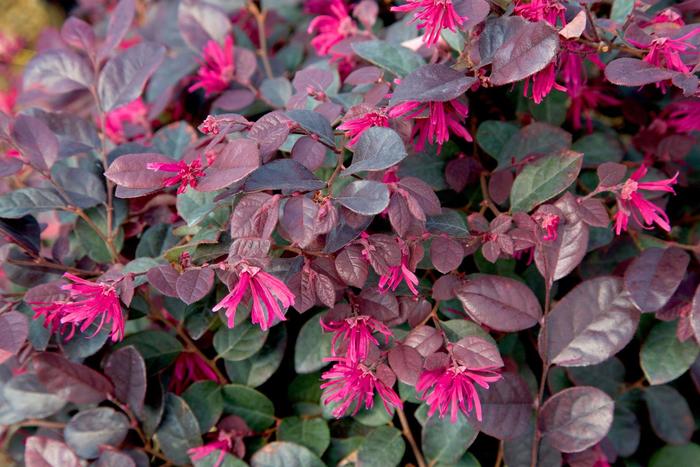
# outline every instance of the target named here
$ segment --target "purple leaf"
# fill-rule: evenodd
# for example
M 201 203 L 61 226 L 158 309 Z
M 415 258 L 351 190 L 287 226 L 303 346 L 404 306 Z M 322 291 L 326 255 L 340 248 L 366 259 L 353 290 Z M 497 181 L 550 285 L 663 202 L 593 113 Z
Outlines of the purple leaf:
M 27 317 L 21 313 L 16 311 L 9 311 L 0 315 L 0 363 L 2 363 L 18 352 L 27 339 L 29 332 L 29 322 Z
M 587 366 L 603 362 L 621 350 L 633 337 L 639 321 L 639 313 L 634 306 L 625 296 L 621 279 L 613 277 L 602 277 L 582 282 L 556 304 L 545 320 L 544 329 L 540 334 L 540 340 L 545 336 L 546 342 L 540 342 L 540 351 L 548 362 L 562 366 Z
M 363 287 L 367 279 L 369 271 L 368 264 L 361 253 L 361 248 L 351 247 L 345 248 L 339 252 L 335 259 L 335 267 L 338 274 L 344 282 L 351 286 L 359 288 Z
M 417 350 L 421 356 L 426 357 L 434 353 L 442 347 L 443 343 L 443 336 L 439 331 L 432 327 L 424 325 L 421 325 L 411 330 L 404 340 L 404 345 L 411 347 Z
M 144 42 L 136 45 L 115 56 L 107 62 L 100 74 L 97 90 L 102 110 L 107 112 L 130 103 L 140 96 L 147 81 L 162 62 L 165 55 L 165 47 L 154 43 Z
M 364 171 L 373 171 L 384 170 L 397 164 L 405 158 L 407 154 L 404 144 L 400 136 L 393 130 L 389 128 L 379 127 L 374 127 L 365 131 L 354 148 L 353 160 L 350 166 L 345 169 L 341 172 L 342 177 Z
M 2 157 L 0 160 L 0 177 L 7 177 L 15 174 L 21 170 L 24 164 L 21 159 Z
M 147 378 L 145 362 L 139 352 L 133 346 L 127 346 L 118 349 L 111 353 L 107 359 L 104 368 L 105 375 L 109 377 L 114 385 L 114 393 L 118 400 L 125 404 L 137 414 L 142 414 L 147 387 Z
M 135 461 L 127 454 L 122 452 L 109 450 L 105 450 L 100 455 L 97 461 L 95 462 L 94 467 L 137 467 Z
M 129 430 L 129 419 L 122 413 L 108 407 L 97 407 L 81 411 L 74 415 L 64 428 L 63 434 L 67 444 L 81 457 L 91 459 L 99 457 L 101 451 L 108 446 L 119 446 L 125 438 Z
M 487 17 L 490 12 L 490 6 L 488 2 L 484 0 L 458 0 L 453 2 L 456 11 L 458 15 L 464 17 L 465 21 L 460 27 L 463 30 L 468 30 L 480 23 Z
M 252 104 L 255 100 L 255 96 L 249 89 L 236 89 L 227 91 L 217 98 L 212 105 L 212 107 L 229 112 L 236 112 L 244 109 Z M 236 56 L 238 57 L 241 51 L 245 51 L 245 49 L 236 49 Z
M 522 283 L 510 278 L 488 275 L 479 275 L 455 288 L 455 292 L 466 311 L 474 320 L 496 330 L 512 332 L 529 328 L 537 324 L 542 314 L 540 305 L 532 291 Z
M 403 177 L 398 183 L 399 188 L 407 191 L 418 203 L 425 215 L 430 216 L 436 216 L 442 214 L 442 209 L 440 201 L 432 188 L 426 183 L 424 181 L 414 177 Z
M 630 294 L 630 298 L 642 312 L 654 312 L 660 310 L 669 300 L 680 284 L 684 276 L 690 260 L 689 255 L 683 250 L 676 248 L 661 249 L 657 248 L 650 248 L 645 250 L 630 264 L 625 272 L 624 281 L 625 288 Z
M 618 184 L 625 177 L 627 170 L 625 165 L 613 162 L 604 162 L 596 169 L 599 180 L 599 186 L 613 186 Z
M 28 215 L 17 219 L 4 219 L 0 218 L 0 232 L 23 249 L 38 255 L 41 247 L 41 242 L 40 238 L 41 228 L 39 224 L 33 216 Z
M 238 203 L 233 212 L 231 219 L 231 235 L 233 238 L 244 237 L 252 237 L 269 238 L 277 224 L 279 213 L 279 195 L 273 196 L 263 193 L 253 193 L 244 196 Z
M 32 360 L 37 376 L 41 382 L 49 391 L 70 402 L 77 404 L 95 404 L 104 400 L 114 389 L 111 383 L 102 375 L 86 366 L 71 362 L 56 353 L 42 353 L 34 356 Z
M 334 147 L 335 145 L 335 140 L 332 127 L 330 125 L 329 121 L 322 115 L 320 113 L 309 110 L 291 110 L 286 112 L 286 115 L 295 122 L 308 133 L 319 137 L 320 141 L 329 146 Z
M 549 442 L 552 446 L 561 451 L 567 453 L 579 452 L 600 442 L 608 432 L 612 424 L 613 418 L 614 401 L 606 394 L 600 390 L 593 387 L 582 386 L 567 389 L 556 394 L 547 400 L 542 407 L 538 424 L 543 434 L 543 439 Z
M 74 52 L 67 49 L 57 49 L 42 53 L 33 58 L 25 67 L 23 78 L 23 91 L 38 90 L 48 94 L 62 94 L 80 90 L 88 90 L 94 80 L 92 67 L 86 59 Z
M 399 316 L 399 307 L 398 302 L 395 296 L 388 294 L 384 294 L 373 288 L 365 288 L 360 294 L 358 301 L 360 305 L 361 312 L 371 316 L 381 321 L 389 321 Z
M 426 102 L 445 102 L 456 98 L 464 94 L 478 79 L 472 77 L 468 77 L 463 73 L 455 70 L 443 64 L 431 64 L 422 66 L 405 77 L 395 89 L 390 100 L 389 106 L 394 106 L 400 103 L 409 101 Z
M 659 438 L 670 444 L 683 445 L 690 441 L 695 429 L 695 423 L 692 412 L 685 398 L 675 389 L 667 384 L 660 386 L 651 386 L 644 389 L 643 397 L 646 403 L 652 428 Z
M 309 136 L 303 136 L 297 140 L 292 149 L 291 154 L 292 159 L 298 162 L 311 171 L 315 171 L 323 165 L 326 155 L 326 147 Z
M 469 368 L 501 368 L 504 364 L 497 346 L 492 342 L 477 336 L 466 336 L 453 344 L 452 351 L 454 356 L 464 365 Z
M 109 167 L 105 173 L 106 177 L 117 185 L 127 188 L 152 190 L 162 187 L 165 180 L 174 174 L 162 171 L 151 170 L 147 168 L 147 164 L 151 162 L 166 163 L 174 163 L 173 160 L 161 154 L 155 153 L 140 153 L 138 154 L 129 154 L 121 156 L 114 161 Z
M 696 290 L 691 303 L 690 316 L 691 326 L 693 330 L 696 341 L 700 343 L 700 284 Z
M 82 467 L 84 463 L 65 443 L 59 440 L 41 436 L 30 436 L 25 440 L 24 460 L 26 467 Z
M 12 137 L 19 148 L 26 161 L 33 166 L 42 171 L 46 171 L 50 169 L 58 158 L 59 152 L 59 142 L 57 137 L 48 127 L 44 122 L 34 117 L 23 115 L 19 115 L 15 121 L 12 130 Z
M 135 4 L 134 0 L 120 0 L 115 8 L 110 15 L 105 39 L 99 48 L 98 53 L 98 61 L 102 61 L 109 56 L 114 49 L 121 43 L 129 29 L 133 21 L 135 13 Z
M 197 190 L 204 192 L 215 191 L 226 187 L 236 182 L 241 180 L 260 166 L 260 155 L 257 143 L 249 139 L 240 138 L 229 142 L 217 156 L 213 163 L 205 170 L 205 177 L 198 181 Z
M 178 296 L 182 301 L 189 305 L 201 299 L 209 293 L 213 285 L 215 275 L 213 270 L 209 268 L 193 268 L 185 271 L 179 276 L 176 282 L 176 288 Z
M 189 47 L 197 53 L 201 53 L 206 44 L 210 39 L 222 45 L 226 36 L 230 34 L 231 28 L 231 23 L 225 13 L 218 8 L 206 2 L 191 0 L 185 0 L 180 2 L 178 10 L 178 24 L 181 35 Z
M 609 226 L 610 218 L 605 205 L 602 200 L 595 198 L 590 198 L 588 199 L 580 199 L 578 206 L 578 212 L 581 220 L 590 226 L 604 228 Z
M 460 243 L 448 237 L 434 237 L 431 244 L 430 251 L 430 256 L 435 267 L 441 273 L 445 274 L 458 268 L 462 262 L 464 255 L 464 249 Z
M 687 97 L 693 96 L 697 91 L 700 84 L 700 80 L 696 75 L 691 73 L 685 74 L 678 73 L 672 77 L 672 83 L 683 91 L 683 95 Z
M 308 247 L 316 237 L 315 230 L 315 224 L 318 211 L 318 205 L 308 197 L 301 196 L 297 196 L 288 200 L 285 205 L 282 217 L 280 219 L 280 225 L 288 235 L 292 242 L 297 245 L 302 249 Z
M 616 59 L 607 64 L 605 71 L 605 76 L 611 83 L 624 86 L 641 86 L 673 78 L 678 73 L 673 71 L 656 67 L 646 62 L 639 59 L 626 57 Z
M 525 381 L 522 377 L 515 373 L 503 372 L 501 380 L 491 384 L 487 390 L 477 386 L 482 405 L 483 417 L 479 427 L 480 431 L 501 440 L 507 440 L 517 438 L 526 432 L 533 412 L 533 397 Z
M 149 284 L 164 295 L 172 297 L 177 297 L 176 282 L 179 274 L 169 263 L 151 269 L 147 272 L 146 276 Z
M 292 120 L 280 111 L 274 111 L 264 115 L 255 122 L 248 133 L 248 137 L 255 140 L 259 143 L 261 155 L 268 160 L 268 156 L 273 153 L 285 142 L 290 131 L 290 127 Z
M 250 175 L 245 184 L 245 191 L 278 190 L 290 192 L 295 191 L 312 191 L 324 188 L 326 184 L 318 178 L 301 164 L 291 159 L 279 159 L 266 164 L 258 168 Z
M 368 180 L 362 180 L 353 182 L 345 186 L 340 195 L 335 198 L 337 202 L 354 212 L 363 215 L 369 216 L 378 214 L 388 207 L 389 201 L 389 191 L 384 183 L 376 182 Z
M 417 382 L 421 372 L 423 364 L 423 359 L 420 353 L 413 347 L 406 345 L 398 345 L 390 350 L 388 354 L 388 358 L 389 364 L 399 380 L 404 383 L 414 386 Z
M 559 49 L 559 38 L 556 30 L 544 21 L 530 22 L 516 16 L 515 27 L 510 30 L 508 35 L 493 56 L 492 71 L 490 79 L 491 83 L 498 86 L 518 81 L 532 75 L 545 68 L 555 57 Z
M 93 60 L 95 56 L 95 49 L 96 39 L 91 25 L 84 21 L 76 17 L 69 17 L 62 26 L 61 31 L 61 36 L 66 43 L 77 49 L 85 51 Z

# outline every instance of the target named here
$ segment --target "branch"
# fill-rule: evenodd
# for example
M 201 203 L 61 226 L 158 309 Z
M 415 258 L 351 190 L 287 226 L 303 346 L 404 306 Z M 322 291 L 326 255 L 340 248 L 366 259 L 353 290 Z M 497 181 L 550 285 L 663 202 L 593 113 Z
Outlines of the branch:
M 399 418 L 403 432 L 403 435 L 407 440 L 413 452 L 415 458 L 419 467 L 427 467 L 426 462 L 421 452 L 411 431 L 410 426 L 407 419 L 405 414 L 401 408 L 397 408 L 396 412 Z

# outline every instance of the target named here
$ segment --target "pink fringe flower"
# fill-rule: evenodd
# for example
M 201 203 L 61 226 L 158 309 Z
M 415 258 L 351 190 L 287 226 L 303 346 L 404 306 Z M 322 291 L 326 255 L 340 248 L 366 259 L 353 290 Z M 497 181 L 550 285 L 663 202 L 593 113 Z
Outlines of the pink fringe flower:
M 642 43 L 634 39 L 628 38 L 629 42 L 636 47 L 649 50 L 647 54 L 642 60 L 654 66 L 677 71 L 684 73 L 690 73 L 691 69 L 681 59 L 680 54 L 696 47 L 686 40 L 700 33 L 700 28 L 697 28 L 677 38 L 663 37 L 655 37 L 648 43 Z
M 373 127 L 389 127 L 389 120 L 386 114 L 383 110 L 374 110 L 366 113 L 362 116 L 344 121 L 338 128 L 345 131 L 345 136 L 350 138 L 348 146 L 354 146 L 365 131 Z
M 196 188 L 198 183 L 197 178 L 204 176 L 204 172 L 202 169 L 202 164 L 199 159 L 195 159 L 188 164 L 186 161 L 179 161 L 175 163 L 167 163 L 153 162 L 147 164 L 147 169 L 154 171 L 172 172 L 177 174 L 172 177 L 166 179 L 163 183 L 163 187 L 168 187 L 178 185 L 177 194 L 184 193 L 188 187 Z
M 428 45 L 435 45 L 439 40 L 442 29 L 448 29 L 453 32 L 455 31 L 457 26 L 461 26 L 468 18 L 464 16 L 459 15 L 455 9 L 452 0 L 407 0 L 406 4 L 392 7 L 390 11 L 403 12 L 414 12 L 414 17 L 410 23 L 417 23 L 417 29 L 425 29 L 425 34 L 422 40 Z
M 644 198 L 638 191 L 642 190 L 675 193 L 672 187 L 677 181 L 678 173 L 669 179 L 647 182 L 639 182 L 647 174 L 648 170 L 646 166 L 642 164 L 621 187 L 617 198 L 618 210 L 614 217 L 616 234 L 620 235 L 621 231 L 627 231 L 629 218 L 633 217 L 641 226 L 650 228 L 654 223 L 667 232 L 671 230 L 668 217 L 662 208 Z
M 667 115 L 666 120 L 670 127 L 677 133 L 690 133 L 696 131 L 700 131 L 700 99 L 685 99 L 673 103 L 664 110 Z
M 186 390 L 193 382 L 210 380 L 219 383 L 219 378 L 213 370 L 202 357 L 195 353 L 191 352 L 182 352 L 177 358 L 174 364 L 173 374 L 169 384 L 169 390 L 176 394 L 180 394 Z
M 465 416 L 474 409 L 478 420 L 482 421 L 482 412 L 481 405 L 475 384 L 487 389 L 490 383 L 500 380 L 502 376 L 493 368 L 468 368 L 453 361 L 448 366 L 431 370 L 427 370 L 422 373 L 416 386 L 416 390 L 420 395 L 421 400 L 425 400 L 429 407 L 428 416 L 432 416 L 436 411 L 442 419 L 449 410 L 451 423 L 456 423 L 459 409 Z
M 567 22 L 565 16 L 566 8 L 556 0 L 532 0 L 528 2 L 517 0 L 515 8 L 515 14 L 534 22 L 543 20 L 556 27 L 557 20 L 561 20 L 561 25 L 565 26 Z
M 378 393 L 387 412 L 391 414 L 391 408 L 402 408 L 402 402 L 394 390 L 385 381 L 396 377 L 387 367 L 387 377 L 384 381 L 365 364 L 338 357 L 327 358 L 326 361 L 337 361 L 330 369 L 322 374 L 321 378 L 328 381 L 320 385 L 324 393 L 322 398 L 325 405 L 337 402 L 339 403 L 332 412 L 335 417 L 342 417 L 354 403 L 355 407 L 351 415 L 356 415 L 363 404 L 368 410 L 373 407 L 375 390 Z
M 468 107 L 456 98 L 446 102 L 432 102 L 422 103 L 414 101 L 404 102 L 393 107 L 389 112 L 389 117 L 394 118 L 402 117 L 411 119 L 415 119 L 411 137 L 418 137 L 414 143 L 417 151 L 422 151 L 427 140 L 430 144 L 437 143 L 439 153 L 444 143 L 448 141 L 450 132 L 470 142 L 472 138 L 468 131 L 463 126 L 464 121 L 468 114 Z
M 223 47 L 214 40 L 209 40 L 203 50 L 203 61 L 200 61 L 200 67 L 198 71 L 195 83 L 187 89 L 190 93 L 200 89 L 204 89 L 206 97 L 220 93 L 227 89 L 233 80 L 235 68 L 234 59 L 233 40 L 231 36 L 227 36 Z
M 331 51 L 332 47 L 357 32 L 357 27 L 355 23 L 349 15 L 349 11 L 343 0 L 329 0 L 329 6 L 330 14 L 320 15 L 313 19 L 310 23 L 307 30 L 308 34 L 319 33 L 311 42 L 318 55 L 323 56 L 328 55 Z
M 404 251 L 402 254 L 401 264 L 397 266 L 390 266 L 390 273 L 381 276 L 378 284 L 379 290 L 383 293 L 390 289 L 394 292 L 403 280 L 414 295 L 418 295 L 419 293 L 416 287 L 419 283 L 419 280 L 416 275 L 412 272 L 408 266 L 408 256 Z
M 148 108 L 141 98 L 139 98 L 123 106 L 106 113 L 105 118 L 105 132 L 107 137 L 116 144 L 124 143 L 130 139 L 130 134 L 138 136 L 145 134 L 151 129 L 148 120 Z M 129 128 L 130 125 L 137 128 Z M 142 131 L 135 131 L 143 129 Z
M 248 291 L 252 297 L 252 310 L 251 315 L 252 323 L 259 324 L 263 330 L 267 330 L 276 318 L 282 321 L 286 320 L 285 316 L 280 308 L 279 304 L 286 308 L 294 304 L 295 296 L 281 280 L 257 267 L 243 264 L 238 281 L 232 290 L 212 310 L 226 309 L 229 329 L 234 327 L 236 309 Z
M 213 467 L 219 467 L 223 462 L 227 453 L 229 453 L 238 458 L 243 458 L 245 455 L 245 448 L 244 437 L 249 436 L 252 434 L 243 420 L 235 416 L 228 416 L 220 422 L 217 431 L 204 435 L 211 440 L 201 446 L 189 449 L 187 452 L 192 461 L 202 460 L 211 454 L 218 451 L 219 453 L 217 458 L 214 462 Z
M 556 83 L 556 66 L 553 61 L 542 70 L 525 79 L 524 90 L 523 96 L 527 97 L 530 86 L 530 82 L 532 82 L 532 99 L 537 104 L 541 103 L 544 98 L 550 93 L 552 89 L 556 89 L 560 91 L 566 92 L 566 88 Z
M 359 362 L 366 359 L 370 348 L 370 344 L 379 345 L 378 340 L 372 335 L 375 331 L 385 336 L 386 343 L 392 335 L 391 330 L 383 323 L 367 315 L 350 316 L 338 321 L 325 322 L 324 319 L 320 321 L 321 326 L 324 331 L 335 333 L 332 340 L 332 351 L 334 356 L 339 339 L 343 344 L 343 346 L 346 350 L 346 358 L 353 362 Z
M 54 332 L 60 328 L 69 329 L 66 339 L 71 339 L 75 332 L 75 328 L 79 326 L 81 332 L 85 332 L 99 317 L 99 322 L 93 336 L 99 333 L 106 324 L 111 324 L 111 341 L 117 341 L 124 338 L 124 319 L 119 301 L 118 295 L 113 284 L 91 282 L 66 272 L 63 277 L 73 282 L 72 284 L 66 284 L 60 287 L 69 294 L 68 300 L 49 303 L 31 303 L 35 312 L 34 320 L 43 315 L 45 319 L 45 326 Z
M 554 241 L 558 238 L 558 234 L 557 230 L 560 222 L 560 217 L 555 214 L 547 212 L 543 212 L 541 213 L 536 213 L 533 218 L 545 232 L 545 235 L 541 238 L 545 241 Z
M 586 128 L 589 134 L 593 131 L 593 122 L 591 116 L 592 112 L 601 105 L 608 106 L 614 106 L 623 104 L 620 100 L 611 96 L 602 88 L 598 86 L 584 86 L 577 95 L 570 94 L 571 98 L 571 104 L 568 110 L 568 115 L 574 129 L 579 130 L 582 126 L 581 120 L 585 117 L 586 123 Z

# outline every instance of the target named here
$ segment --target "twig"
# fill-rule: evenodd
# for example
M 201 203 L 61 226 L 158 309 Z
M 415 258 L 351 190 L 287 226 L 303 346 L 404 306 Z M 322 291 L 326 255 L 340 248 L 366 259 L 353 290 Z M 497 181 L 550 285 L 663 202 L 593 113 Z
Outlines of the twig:
M 546 333 L 547 329 L 545 320 L 550 308 L 551 296 L 551 283 L 547 280 L 545 290 L 545 303 L 543 315 L 541 323 L 541 338 L 539 341 L 543 348 L 539 349 L 543 357 L 543 366 L 539 386 L 537 398 L 535 401 L 535 423 L 531 448 L 531 467 L 536 467 L 537 465 L 539 442 L 540 444 L 541 434 L 538 429 L 538 421 L 543 399 L 550 365 L 547 360 L 546 338 L 547 339 Z
M 427 467 L 426 462 L 421 452 L 411 431 L 409 423 L 403 410 L 397 407 L 396 411 L 402 427 L 403 435 L 407 440 L 410 445 L 417 462 L 418 467 Z
M 49 262 L 43 258 L 38 258 L 32 261 L 18 260 L 7 258 L 7 263 L 20 266 L 41 267 L 49 269 L 53 269 L 65 272 L 69 272 L 78 275 L 83 275 L 96 276 L 102 274 L 99 272 L 86 270 L 63 265 L 61 264 Z
M 497 453 L 497 457 L 495 462 L 494 467 L 501 467 L 502 464 L 504 459 L 504 442 L 501 440 L 499 443 L 499 448 Z
M 271 79 L 274 77 L 267 53 L 267 39 L 265 29 L 265 21 L 267 13 L 265 10 L 261 11 L 255 3 L 249 0 L 248 3 L 248 9 L 254 17 L 257 23 L 259 43 L 259 48 L 257 52 L 262 61 L 267 77 Z
M 67 206 L 66 210 L 74 213 L 82 219 L 93 229 L 100 239 L 104 242 L 108 249 L 108 251 L 113 262 L 117 262 L 119 255 L 110 236 L 110 231 L 109 233 L 111 223 L 110 212 L 111 212 L 109 206 L 107 209 L 107 223 L 108 231 L 107 236 L 82 209 L 71 206 Z
M 326 184 L 327 188 L 328 188 L 330 193 L 332 187 L 336 179 L 343 167 L 344 158 L 342 152 L 338 152 L 337 157 L 336 166 L 334 171 L 329 178 Z
M 480 177 L 480 182 L 481 190 L 483 198 L 483 202 L 493 213 L 493 214 L 497 216 L 501 214 L 500 210 L 496 206 L 491 200 L 488 193 L 488 189 L 486 179 L 487 172 L 481 172 Z

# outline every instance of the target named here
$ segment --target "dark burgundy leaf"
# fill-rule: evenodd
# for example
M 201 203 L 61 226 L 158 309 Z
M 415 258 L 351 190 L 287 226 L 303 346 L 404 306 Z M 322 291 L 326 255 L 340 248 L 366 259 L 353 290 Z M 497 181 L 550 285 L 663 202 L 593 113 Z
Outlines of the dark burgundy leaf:
M 201 53 L 209 40 L 213 40 L 221 44 L 230 32 L 231 28 L 231 23 L 225 13 L 210 3 L 193 0 L 184 0 L 179 3 L 178 14 L 178 24 L 181 36 L 190 48 L 197 53 Z
M 609 432 L 613 419 L 614 402 L 608 395 L 596 388 L 584 386 L 566 389 L 549 398 L 542 407 L 538 424 L 543 434 L 543 438 L 559 450 L 566 453 L 579 452 L 598 443 Z
M 388 294 L 383 294 L 374 288 L 368 288 L 363 290 L 358 298 L 360 305 L 361 312 L 371 316 L 381 321 L 388 321 L 399 317 L 399 307 L 398 302 L 395 296 Z
M 483 417 L 479 427 L 482 432 L 502 440 L 517 438 L 526 432 L 533 413 L 533 397 L 525 381 L 517 373 L 504 372 L 500 381 L 490 384 L 488 389 L 477 387 L 482 405 Z
M 430 254 L 433 264 L 437 270 L 444 274 L 456 269 L 459 267 L 464 256 L 464 249 L 460 243 L 448 237 L 434 237 L 431 244 L 430 250 Z
M 327 145 L 334 147 L 335 145 L 333 130 L 328 120 L 322 115 L 320 113 L 309 110 L 291 110 L 286 112 L 285 114 L 307 132 L 320 138 L 320 141 Z
M 308 197 L 301 196 L 297 196 L 288 200 L 285 204 L 283 214 L 279 221 L 280 225 L 288 235 L 292 242 L 303 249 L 310 245 L 316 237 L 315 230 L 315 224 L 318 211 L 318 205 Z
M 650 248 L 643 251 L 641 255 L 630 264 L 625 272 L 624 281 L 625 288 L 630 294 L 631 299 L 642 312 L 656 312 L 666 304 L 678 287 L 685 274 L 690 258 L 686 252 L 677 248 L 662 249 L 658 248 Z
M 95 404 L 104 400 L 114 389 L 111 383 L 102 375 L 86 366 L 71 362 L 56 353 L 43 353 L 33 356 L 33 364 L 37 375 L 42 384 L 50 391 L 68 401 L 78 404 Z
M 162 62 L 165 55 L 165 48 L 157 44 L 145 42 L 135 45 L 111 59 L 107 62 L 100 74 L 97 90 L 102 110 L 107 111 L 126 105 L 140 96 L 147 81 Z
M 263 116 L 255 122 L 248 133 L 249 137 L 259 142 L 261 154 L 264 158 L 275 152 L 285 141 L 290 131 L 290 127 L 292 120 L 280 111 L 274 111 Z
M 107 28 L 107 34 L 98 51 L 98 60 L 101 61 L 108 57 L 115 48 L 121 43 L 129 29 L 133 21 L 135 13 L 135 4 L 134 0 L 120 0 L 109 16 L 109 20 Z
M 472 77 L 468 77 L 463 73 L 455 70 L 443 64 L 429 64 L 421 67 L 402 78 L 400 83 L 393 92 L 389 105 L 394 106 L 405 101 L 430 102 L 445 102 L 456 98 L 464 94 L 478 79 Z
M 149 284 L 163 294 L 172 297 L 177 297 L 176 283 L 179 276 L 179 273 L 169 264 L 165 264 L 151 269 L 147 272 L 146 276 Z
M 405 190 L 417 201 L 425 215 L 432 216 L 440 215 L 442 212 L 440 201 L 432 188 L 426 183 L 424 181 L 414 177 L 404 177 L 397 183 L 401 189 Z
M 205 176 L 198 181 L 197 190 L 205 192 L 214 191 L 224 188 L 236 182 L 241 180 L 260 166 L 260 155 L 257 143 L 251 139 L 240 138 L 229 142 L 217 155 L 215 160 L 205 171 Z
M 353 160 L 350 166 L 342 171 L 341 175 L 345 176 L 364 171 L 372 171 L 383 170 L 393 166 L 405 158 L 407 154 L 404 144 L 400 136 L 393 130 L 389 128 L 379 127 L 374 127 L 365 131 L 354 148 Z
M 540 305 L 532 291 L 522 283 L 510 278 L 488 275 L 480 275 L 463 283 L 455 289 L 455 293 L 463 305 L 466 312 L 476 321 L 484 324 L 492 329 L 511 332 L 529 328 L 537 324 L 542 314 Z
M 302 136 L 294 145 L 291 153 L 292 159 L 300 163 L 311 171 L 315 171 L 323 165 L 326 154 L 326 147 L 311 137 L 307 136 Z
M 639 321 L 639 313 L 624 293 L 621 279 L 613 277 L 602 277 L 582 282 L 556 304 L 545 320 L 545 330 L 541 332 L 540 339 L 545 336 L 547 341 L 540 344 L 540 351 L 546 354 L 547 361 L 562 366 L 582 366 L 593 365 L 604 361 L 622 349 L 633 337 Z
M 208 294 L 212 287 L 215 275 L 213 269 L 204 267 L 206 268 L 195 268 L 184 271 L 178 278 L 176 282 L 176 288 L 178 296 L 182 301 L 189 305 L 199 300 Z
M 494 85 L 503 85 L 523 79 L 545 68 L 554 58 L 559 49 L 559 38 L 556 30 L 545 21 L 529 22 L 519 17 L 513 17 L 512 20 L 516 21 L 503 42 L 493 56 L 492 69 L 490 80 Z
M 41 436 L 31 436 L 26 439 L 24 455 L 24 461 L 27 467 L 82 467 L 84 463 L 65 443 L 59 440 Z
M 389 364 L 399 380 L 406 384 L 415 385 L 417 382 L 421 372 L 423 364 L 423 359 L 420 353 L 413 347 L 406 345 L 399 345 L 389 350 L 388 357 Z
M 146 366 L 143 358 L 135 348 L 131 346 L 127 346 L 115 350 L 107 359 L 104 366 L 104 372 L 111 380 L 114 385 L 114 390 L 115 396 L 137 414 L 141 414 L 143 407 L 146 394 L 147 385 Z
M 369 267 L 367 262 L 361 253 L 361 248 L 350 246 L 340 251 L 336 257 L 335 262 L 335 267 L 337 272 L 341 279 L 351 286 L 359 288 L 363 287 L 367 279 L 369 271 Z
M 21 246 L 25 251 L 29 251 L 35 254 L 38 254 L 41 246 L 40 239 L 41 228 L 36 220 L 33 216 L 29 215 L 15 219 L 6 219 L 0 218 L 0 232 L 10 238 L 14 242 Z
M 689 317 L 696 341 L 700 343 L 700 284 L 696 290 L 691 303 L 691 307 Z
M 610 218 L 606 208 L 602 200 L 593 198 L 581 200 L 578 204 L 578 212 L 580 217 L 583 222 L 590 226 L 603 228 L 608 226 L 610 222 Z
M 247 191 L 275 190 L 292 191 L 311 191 L 318 190 L 325 187 L 325 183 L 318 178 L 301 164 L 291 159 L 279 159 L 266 164 L 255 170 L 249 177 L 244 186 Z
M 659 68 L 639 59 L 635 58 L 624 57 L 613 60 L 605 67 L 605 76 L 611 83 L 624 86 L 642 86 L 648 84 L 666 80 L 673 78 L 678 73 L 667 69 Z
M 339 203 L 352 211 L 362 215 L 375 215 L 381 212 L 388 207 L 389 201 L 389 192 L 385 184 L 368 180 L 363 180 L 350 183 L 343 190 L 340 195 L 335 198 Z
M 62 26 L 61 31 L 61 36 L 65 42 L 73 47 L 85 51 L 94 60 L 95 52 L 96 39 L 91 25 L 76 17 L 69 17 Z
M 492 342 L 477 336 L 467 336 L 453 344 L 452 351 L 457 360 L 468 368 L 499 368 L 503 366 L 503 361 L 497 346 Z
M 20 171 L 23 167 L 23 163 L 21 159 L 2 157 L 4 158 L 0 158 L 0 177 L 5 177 L 13 175 Z
M 411 330 L 404 340 L 404 345 L 414 348 L 424 357 L 426 357 L 434 353 L 443 346 L 443 336 L 439 331 L 432 327 L 424 325 L 421 325 Z
M 244 237 L 252 237 L 269 238 L 277 225 L 279 213 L 279 203 L 280 199 L 279 195 L 273 196 L 263 193 L 254 193 L 246 195 L 239 201 L 234 210 L 231 219 L 231 235 L 233 238 Z
M 165 180 L 173 175 L 172 173 L 161 171 L 151 170 L 146 167 L 149 162 L 170 163 L 175 162 L 162 154 L 154 153 L 140 153 L 138 154 L 129 154 L 121 156 L 114 161 L 109 167 L 105 173 L 106 177 L 118 185 L 128 188 L 139 189 L 154 189 L 162 187 Z
M 59 152 L 59 142 L 57 137 L 48 127 L 44 122 L 34 117 L 25 115 L 21 115 L 16 118 L 12 131 L 12 137 L 19 148 L 26 161 L 33 166 L 42 171 L 46 171 L 51 168 L 58 158 Z
M 226 91 L 213 102 L 212 107 L 220 109 L 229 112 L 235 112 L 240 111 L 251 105 L 255 100 L 256 95 L 247 89 L 236 89 L 234 90 Z M 246 49 L 237 49 L 235 55 L 240 57 L 240 52 Z
M 93 84 L 93 68 L 86 59 L 74 52 L 67 49 L 57 49 L 39 54 L 30 61 L 26 66 L 23 77 L 23 87 L 24 91 L 37 90 L 50 94 L 62 94 L 80 90 L 86 90 Z
M 27 317 L 23 314 L 17 311 L 9 311 L 0 315 L 0 364 L 18 352 L 27 339 L 29 331 L 29 322 Z
M 94 467 L 137 467 L 135 461 L 125 453 L 117 451 L 107 450 L 101 453 L 97 461 L 95 462 Z
M 697 91 L 700 85 L 700 81 L 697 76 L 691 73 L 686 74 L 682 74 L 678 73 L 672 77 L 672 83 L 683 91 L 683 95 L 687 97 L 693 96 Z
M 596 169 L 600 186 L 613 186 L 617 184 L 625 177 L 627 170 L 625 165 L 613 162 L 604 162 Z

